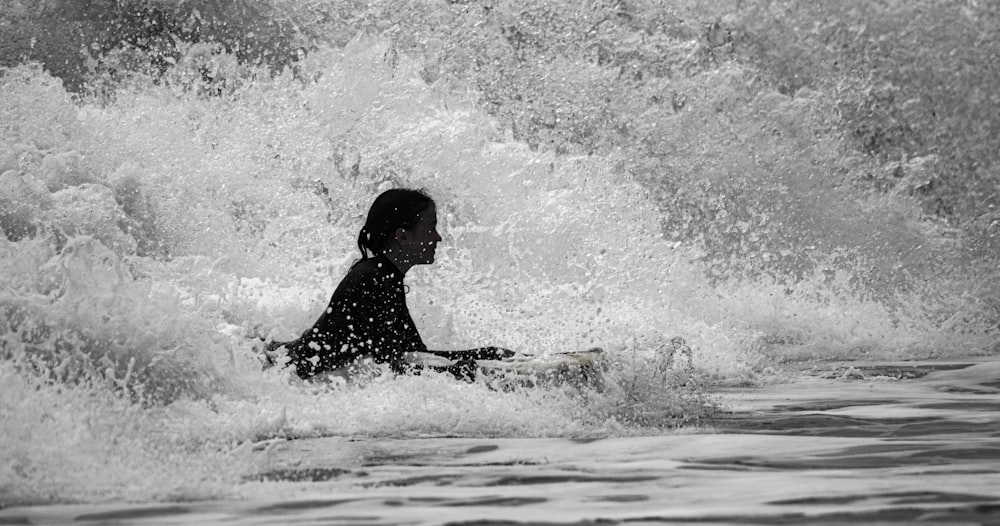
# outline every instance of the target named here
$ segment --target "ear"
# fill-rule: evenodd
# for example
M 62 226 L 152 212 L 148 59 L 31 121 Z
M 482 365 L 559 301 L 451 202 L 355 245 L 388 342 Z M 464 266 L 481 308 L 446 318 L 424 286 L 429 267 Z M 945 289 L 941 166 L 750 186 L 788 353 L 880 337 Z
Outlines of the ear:
M 394 238 L 397 243 L 403 240 L 407 240 L 407 234 L 404 228 L 400 227 L 395 230 L 394 234 Z

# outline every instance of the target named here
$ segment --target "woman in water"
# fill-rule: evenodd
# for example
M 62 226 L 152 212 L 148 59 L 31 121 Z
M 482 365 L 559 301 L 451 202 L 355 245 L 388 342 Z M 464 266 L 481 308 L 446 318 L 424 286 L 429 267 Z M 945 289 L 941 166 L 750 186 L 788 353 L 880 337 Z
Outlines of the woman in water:
M 326 309 L 316 322 L 296 340 L 289 342 L 271 342 L 268 355 L 283 347 L 287 352 L 289 362 L 301 378 L 310 379 L 329 372 L 347 369 L 366 358 L 387 366 L 398 375 L 420 369 L 404 361 L 405 353 L 416 352 L 430 353 L 458 361 L 454 366 L 434 369 L 449 372 L 460 378 L 473 379 L 476 359 L 500 359 L 512 356 L 512 352 L 501 348 L 489 347 L 464 351 L 429 351 L 422 341 L 405 303 L 404 275 L 414 266 L 433 263 L 437 244 L 442 239 L 436 228 L 436 207 L 434 201 L 422 191 L 406 189 L 391 189 L 378 196 L 370 208 L 366 222 L 357 239 L 362 257 L 352 267 L 336 289 Z

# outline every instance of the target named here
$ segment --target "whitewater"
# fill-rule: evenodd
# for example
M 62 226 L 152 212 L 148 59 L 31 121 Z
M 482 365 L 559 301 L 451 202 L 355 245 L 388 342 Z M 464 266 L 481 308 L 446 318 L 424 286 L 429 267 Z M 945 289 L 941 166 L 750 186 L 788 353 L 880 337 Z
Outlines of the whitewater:
M 997 283 L 983 277 L 983 262 L 964 257 L 957 231 L 924 215 L 909 194 L 855 192 L 845 180 L 872 166 L 831 131 L 829 102 L 806 89 L 792 97 L 762 87 L 744 67 L 726 65 L 676 81 L 691 94 L 668 112 L 636 119 L 663 150 L 655 157 L 617 146 L 592 151 L 527 142 L 483 107 L 473 86 L 451 77 L 427 78 L 427 57 L 408 53 L 382 34 L 360 34 L 341 46 L 319 46 L 280 72 L 245 65 L 213 45 L 193 44 L 163 77 L 135 75 L 108 95 L 78 97 L 36 63 L 0 70 L 0 276 L 0 522 L 140 521 L 179 523 L 285 521 L 387 524 L 505 520 L 509 523 L 636 522 L 699 518 L 723 523 L 796 516 L 835 521 L 839 513 L 904 522 L 946 507 L 954 520 L 995 515 L 997 478 L 996 321 L 982 305 Z M 600 390 L 568 384 L 506 390 L 444 376 L 382 377 L 345 385 L 311 385 L 280 368 L 264 370 L 254 348 L 259 339 L 290 339 L 312 324 L 357 255 L 356 237 L 373 196 L 391 187 L 423 188 L 436 200 L 442 238 L 436 263 L 408 274 L 408 306 L 431 348 L 465 348 L 488 342 L 536 356 L 601 347 L 607 356 Z M 693 370 L 672 368 L 666 348 L 679 335 L 692 347 Z M 576 64 L 578 75 L 594 79 L 608 72 Z M 731 135 L 710 143 L 720 127 Z

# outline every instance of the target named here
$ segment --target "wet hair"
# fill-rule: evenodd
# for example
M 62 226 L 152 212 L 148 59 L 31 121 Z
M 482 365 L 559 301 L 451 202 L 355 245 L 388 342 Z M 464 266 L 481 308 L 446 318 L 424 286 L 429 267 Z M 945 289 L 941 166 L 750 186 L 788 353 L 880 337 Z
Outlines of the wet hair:
M 382 253 L 394 237 L 395 231 L 400 228 L 406 229 L 415 226 L 419 219 L 418 215 L 422 212 L 435 204 L 432 198 L 420 190 L 397 188 L 385 191 L 376 198 L 369 210 L 366 222 L 361 231 L 358 238 L 358 246 L 362 256 L 362 260 L 367 259 L 371 255 Z

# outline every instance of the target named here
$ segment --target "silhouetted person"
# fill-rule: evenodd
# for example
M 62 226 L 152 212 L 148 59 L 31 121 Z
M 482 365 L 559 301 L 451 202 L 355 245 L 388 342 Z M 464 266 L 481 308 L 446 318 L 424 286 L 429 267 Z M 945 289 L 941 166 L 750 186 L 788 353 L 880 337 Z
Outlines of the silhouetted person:
M 450 372 L 459 378 L 474 379 L 476 359 L 499 359 L 512 356 L 512 351 L 495 347 L 488 347 L 464 351 L 429 351 L 422 340 L 406 306 L 403 278 L 412 266 L 433 263 L 437 243 L 443 240 L 437 231 L 436 207 L 433 200 L 421 191 L 406 189 L 391 189 L 378 196 L 370 208 L 366 222 L 357 239 L 362 256 L 351 268 L 336 289 L 326 309 L 312 327 L 303 333 L 299 339 L 289 342 L 273 342 L 268 346 L 269 356 L 282 348 L 286 349 L 290 364 L 301 378 L 310 379 L 317 375 L 347 368 L 366 358 L 388 366 L 398 374 L 419 371 L 420 367 L 405 363 L 404 354 L 410 352 L 430 353 L 458 361 L 454 366 L 433 369 Z

